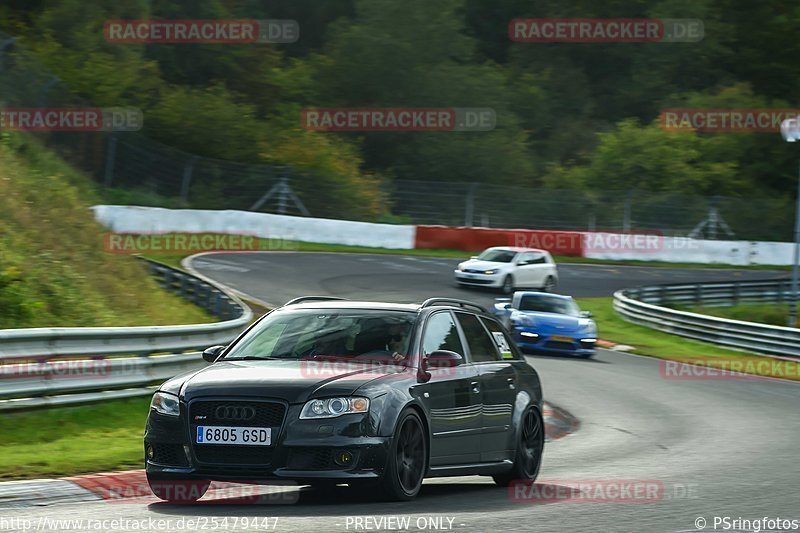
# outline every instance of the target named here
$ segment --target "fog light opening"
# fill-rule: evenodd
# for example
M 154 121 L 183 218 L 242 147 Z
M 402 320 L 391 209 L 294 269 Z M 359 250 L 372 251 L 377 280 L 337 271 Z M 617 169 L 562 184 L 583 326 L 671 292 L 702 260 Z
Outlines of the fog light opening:
M 146 444 L 146 456 L 148 460 L 152 461 L 154 458 L 154 451 L 152 445 L 148 444 Z
M 334 458 L 335 463 L 340 466 L 350 466 L 353 462 L 353 454 L 348 451 L 341 451 L 336 454 Z

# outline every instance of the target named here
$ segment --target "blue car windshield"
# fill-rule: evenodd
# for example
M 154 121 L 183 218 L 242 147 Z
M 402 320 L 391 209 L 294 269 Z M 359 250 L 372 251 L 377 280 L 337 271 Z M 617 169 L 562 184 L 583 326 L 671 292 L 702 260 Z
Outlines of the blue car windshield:
M 494 249 L 489 249 L 481 253 L 477 258 L 479 260 L 504 263 L 510 263 L 518 253 L 510 250 Z
M 567 315 L 576 317 L 580 316 L 580 309 L 576 303 L 572 300 L 568 299 L 554 297 L 537 295 L 530 295 L 528 296 L 522 296 L 519 306 L 519 311 L 528 311 L 552 313 Z

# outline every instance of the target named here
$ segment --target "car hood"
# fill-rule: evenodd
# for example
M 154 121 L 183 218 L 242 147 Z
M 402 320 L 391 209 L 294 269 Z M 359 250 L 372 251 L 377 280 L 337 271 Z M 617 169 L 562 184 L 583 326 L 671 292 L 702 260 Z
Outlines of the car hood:
M 517 311 L 517 313 L 533 318 L 536 323 L 535 329 L 540 330 L 549 330 L 556 334 L 570 332 L 575 332 L 582 329 L 579 324 L 581 317 L 575 317 L 568 315 L 564 315 L 560 314 L 530 311 Z
M 465 268 L 475 269 L 480 270 L 484 270 L 504 268 L 509 267 L 512 263 L 496 262 L 492 261 L 476 260 L 469 260 L 461 264 Z
M 388 365 L 346 363 L 342 361 L 278 361 L 274 360 L 256 361 L 226 361 L 222 360 L 194 373 L 187 375 L 180 385 L 180 396 L 186 401 L 201 397 L 218 396 L 251 396 L 277 398 L 292 403 L 302 403 L 312 397 L 329 396 L 346 396 L 352 394 L 361 386 L 374 380 L 403 371 L 404 367 Z M 177 383 L 168 382 L 161 390 L 177 389 Z

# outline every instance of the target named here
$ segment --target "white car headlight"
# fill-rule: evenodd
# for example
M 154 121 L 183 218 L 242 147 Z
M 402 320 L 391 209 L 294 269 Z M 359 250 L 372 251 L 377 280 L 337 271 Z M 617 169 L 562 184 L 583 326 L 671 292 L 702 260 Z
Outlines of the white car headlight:
M 161 392 L 155 392 L 151 401 L 151 409 L 163 415 L 170 416 L 179 416 L 180 412 L 180 406 L 178 397 L 169 393 Z
M 369 409 L 369 399 L 360 397 L 336 397 L 338 398 L 316 399 L 308 401 L 301 410 L 300 419 L 309 419 L 332 418 L 346 414 L 361 413 L 366 413 Z
M 495 269 L 491 269 L 490 270 L 486 270 L 482 273 L 484 274 L 487 275 L 492 275 L 497 273 L 499 271 Z
M 595 324 L 593 320 L 585 318 L 581 318 L 583 319 L 579 319 L 578 324 L 581 329 L 588 330 L 594 330 L 595 328 Z

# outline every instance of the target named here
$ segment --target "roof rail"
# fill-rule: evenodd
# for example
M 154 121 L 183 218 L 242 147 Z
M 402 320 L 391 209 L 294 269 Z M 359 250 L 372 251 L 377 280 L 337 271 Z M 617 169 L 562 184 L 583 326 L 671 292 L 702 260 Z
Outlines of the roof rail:
M 463 308 L 470 307 L 477 309 L 482 312 L 486 312 L 485 308 L 475 303 L 460 299 L 443 297 L 438 297 L 434 298 L 430 298 L 426 300 L 421 304 L 421 308 L 424 308 L 439 304 L 450 304 L 459 306 Z
M 285 303 L 283 306 L 288 306 L 302 303 L 312 301 L 319 301 L 342 300 L 347 300 L 344 298 L 329 296 L 303 296 L 301 297 L 295 298 Z

